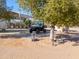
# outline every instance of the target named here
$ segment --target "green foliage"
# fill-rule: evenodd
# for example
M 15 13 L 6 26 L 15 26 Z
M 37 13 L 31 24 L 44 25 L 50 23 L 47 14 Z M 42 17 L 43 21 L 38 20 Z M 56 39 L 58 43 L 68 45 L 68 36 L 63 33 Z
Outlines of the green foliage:
M 8 11 L 4 8 L 1 8 L 0 11 L 0 18 L 3 18 L 9 21 L 11 21 L 9 20 L 13 18 L 13 17 L 10 12 L 12 11 Z
M 30 20 L 26 19 L 24 19 L 24 21 L 25 25 L 30 26 L 31 22 Z
M 23 5 L 26 9 L 26 3 L 28 7 L 29 5 L 29 7 L 32 11 L 33 17 L 35 18 L 44 20 L 44 21 L 49 23 L 50 24 L 60 26 L 75 26 L 79 25 L 79 10 L 78 6 L 79 6 L 74 0 L 24 0 L 24 1 L 24 5 L 22 2 L 20 2 L 22 6 L 22 3 Z M 19 1 L 23 1 L 23 0 L 19 0 Z
M 4 8 L 0 8 L 0 18 L 3 18 L 4 14 L 6 11 L 6 9 Z
M 76 16 L 78 16 L 78 14 L 77 14 L 79 11 L 75 4 L 75 5 L 73 0 L 49 0 L 48 3 L 46 5 L 43 12 L 45 12 L 45 13 L 43 17 L 44 17 L 45 20 L 54 25 L 59 25 L 59 26 L 74 26 L 77 25 L 79 23 L 79 21 L 78 21 L 79 19 Z M 44 16 L 45 16 L 45 17 Z M 78 23 L 77 23 L 78 22 Z
M 32 13 L 32 15 L 34 18 L 38 18 L 38 20 L 41 15 L 41 10 L 44 6 L 44 5 L 46 2 L 46 0 L 18 0 L 19 5 L 25 10 L 30 9 Z

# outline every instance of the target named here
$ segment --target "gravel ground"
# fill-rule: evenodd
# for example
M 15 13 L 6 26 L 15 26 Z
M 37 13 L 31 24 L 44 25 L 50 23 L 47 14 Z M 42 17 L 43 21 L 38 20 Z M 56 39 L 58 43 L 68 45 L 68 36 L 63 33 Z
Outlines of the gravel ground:
M 63 44 L 61 44 L 57 46 L 52 46 L 51 42 L 52 44 L 51 40 L 48 40 L 48 38 L 42 38 L 45 40 L 41 40 L 39 41 L 33 42 L 29 39 L 23 38 L 7 38 L 1 39 L 0 37 L 0 59 L 79 59 L 79 51 L 78 53 L 79 49 L 79 46 L 74 46 L 72 45 L 76 43 L 74 42 L 70 42 L 70 41 Z

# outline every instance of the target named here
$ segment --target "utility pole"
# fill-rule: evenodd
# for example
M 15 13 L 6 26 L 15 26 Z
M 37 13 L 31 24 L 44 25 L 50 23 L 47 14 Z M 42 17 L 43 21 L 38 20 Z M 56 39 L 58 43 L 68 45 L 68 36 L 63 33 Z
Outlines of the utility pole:
M 19 19 L 20 23 L 19 27 L 22 28 L 21 26 L 22 24 L 21 20 L 22 22 L 21 15 L 21 8 L 19 6 Z
M 19 20 L 21 20 L 21 9 L 19 7 Z

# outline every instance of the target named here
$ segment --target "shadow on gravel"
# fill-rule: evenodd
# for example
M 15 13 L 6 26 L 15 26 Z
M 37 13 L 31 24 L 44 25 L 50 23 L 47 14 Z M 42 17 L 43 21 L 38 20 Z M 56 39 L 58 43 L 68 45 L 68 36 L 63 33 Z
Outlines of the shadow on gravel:
M 4 33 L 4 34 L 0 35 L 0 38 L 22 38 L 22 37 L 31 38 L 31 33 L 25 31 L 20 31 L 18 34 L 17 33 L 16 34 L 12 34 L 10 35 L 10 34 L 5 34 L 5 33 L 9 33 L 9 32 L 2 32 L 2 33 Z M 36 34 L 39 39 L 39 37 L 48 37 L 49 36 L 49 32 L 46 32 L 46 33 L 40 32 L 39 34 Z M 1 32 L 0 32 L 1 33 Z
M 13 35 L 1 35 L 0 38 L 18 38 L 27 37 L 25 38 L 32 36 L 29 34 L 17 34 Z
M 75 32 L 77 33 L 71 32 L 73 33 L 68 33 L 70 34 L 70 38 L 66 40 L 68 41 L 75 42 L 75 43 L 71 45 L 73 46 L 79 46 L 79 32 Z
M 71 32 L 67 35 L 59 35 L 63 37 L 61 38 L 64 38 L 63 44 L 64 43 L 69 41 L 74 42 L 76 43 L 72 45 L 75 46 L 79 46 L 79 32 L 73 31 L 69 31 Z M 22 31 L 18 34 L 6 35 L 0 35 L 0 38 L 23 38 L 21 37 L 31 38 L 31 34 L 23 31 L 22 33 Z M 41 32 L 38 34 L 36 34 L 38 39 L 44 37 L 49 37 L 50 34 L 48 30 L 46 33 Z M 37 41 L 39 40 L 34 40 Z

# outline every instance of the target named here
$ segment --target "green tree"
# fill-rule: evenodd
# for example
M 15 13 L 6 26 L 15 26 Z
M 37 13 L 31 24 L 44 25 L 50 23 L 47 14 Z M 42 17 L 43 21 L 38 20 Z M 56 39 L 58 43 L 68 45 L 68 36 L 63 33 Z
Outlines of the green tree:
M 48 0 L 48 2 L 45 6 L 43 10 L 44 10 L 43 13 L 43 17 L 42 18 L 46 21 L 47 21 L 53 26 L 58 26 L 65 27 L 78 26 L 79 24 L 79 10 L 77 6 L 75 5 L 75 1 L 73 0 Z M 53 39 L 54 31 L 53 33 L 52 31 L 53 35 L 50 36 L 52 36 L 51 39 Z
M 32 11 L 32 13 L 34 17 L 34 18 L 41 19 L 50 24 L 51 24 L 51 31 L 54 35 L 54 26 L 71 27 L 69 26 L 78 26 L 79 24 L 79 11 L 78 6 L 77 6 L 75 1 L 74 0 L 24 0 L 24 3 L 20 2 L 22 3 L 20 4 L 26 8 L 25 5 L 26 7 L 27 2 L 28 4 L 28 5 Z M 49 35 L 51 36 L 51 39 L 53 39 L 53 35 Z M 18 0 L 20 1 L 22 0 Z M 30 1 L 28 2 L 26 1 Z M 42 6 L 41 4 L 42 2 Z
M 77 26 L 78 22 L 75 21 L 78 21 L 78 7 L 76 7 L 75 3 L 74 5 L 74 0 L 18 0 L 20 1 L 20 5 L 24 8 L 28 8 L 27 7 L 31 9 L 32 11 L 32 13 L 35 19 L 36 18 L 41 19 L 45 20 L 45 21 L 50 23 L 50 24 L 62 26 L 73 26 L 74 25 L 75 27 L 75 23 Z
M 43 16 L 45 20 L 52 24 L 52 25 L 65 26 L 73 26 L 77 25 L 79 21 L 78 18 L 78 7 L 75 6 L 77 5 L 75 5 L 73 0 L 49 0 L 44 9 L 44 16 Z
M 24 24 L 28 27 L 30 27 L 31 23 L 31 20 L 27 19 L 24 19 Z
M 4 8 L 1 8 L 0 11 L 0 18 L 3 18 L 9 21 L 11 20 L 9 19 L 15 18 L 11 15 L 11 11 Z
M 0 18 L 3 18 L 3 16 L 6 11 L 6 9 L 1 7 L 0 10 Z
M 46 2 L 46 0 L 18 0 L 19 5 L 25 10 L 29 9 L 30 11 L 31 9 L 32 15 L 34 18 L 38 18 L 39 19 L 38 17 L 42 16 L 41 15 L 41 10 L 44 6 L 44 5 Z M 39 16 L 39 14 L 40 14 L 40 15 Z

